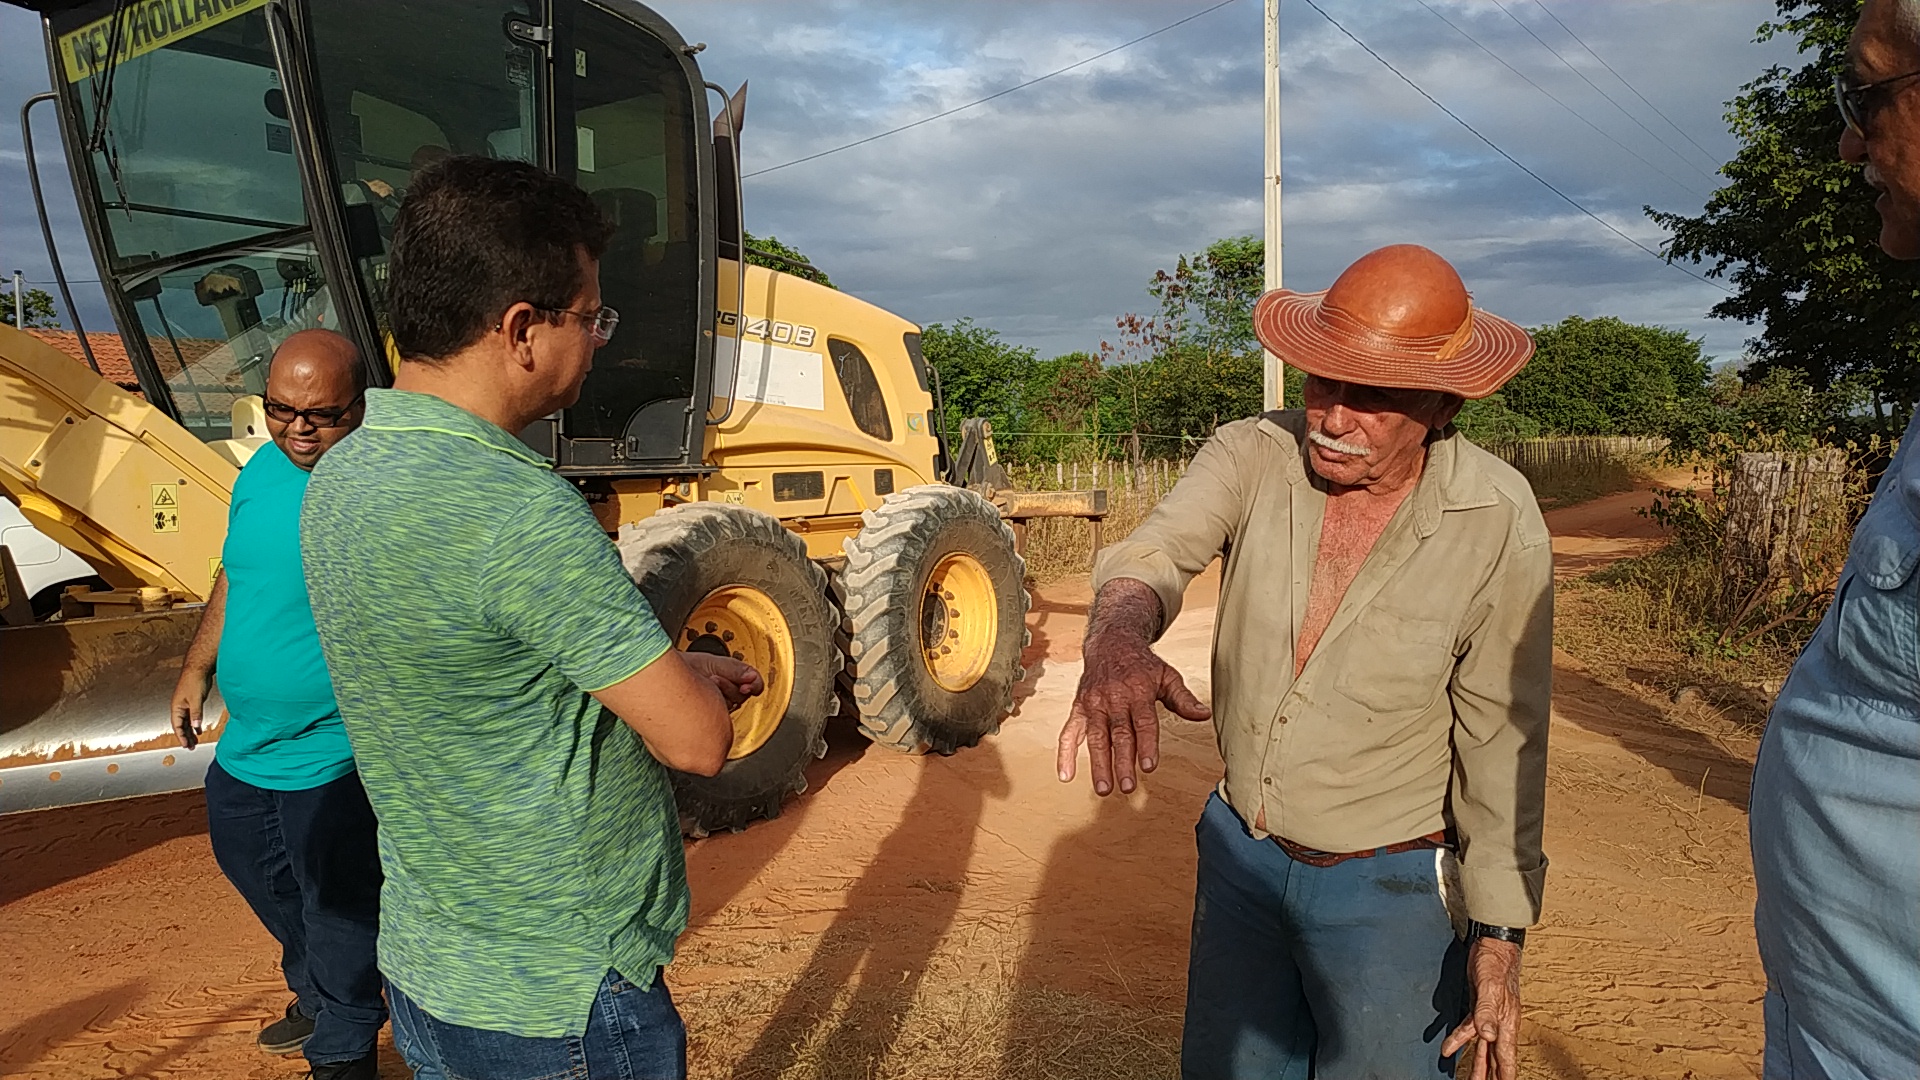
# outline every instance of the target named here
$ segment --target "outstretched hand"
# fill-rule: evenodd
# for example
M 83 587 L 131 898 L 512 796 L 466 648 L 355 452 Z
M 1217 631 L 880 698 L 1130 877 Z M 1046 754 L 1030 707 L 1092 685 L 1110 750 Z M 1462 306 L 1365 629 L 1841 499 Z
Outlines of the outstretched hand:
M 1159 755 L 1156 702 L 1163 704 L 1176 715 L 1195 722 L 1211 719 L 1211 710 L 1188 689 L 1178 672 L 1142 642 L 1088 640 L 1085 650 L 1085 665 L 1069 718 L 1061 732 L 1058 745 L 1058 774 L 1063 783 L 1075 779 L 1079 746 L 1086 744 L 1094 790 L 1103 797 L 1118 787 L 1122 793 L 1131 793 L 1136 787 L 1136 768 L 1144 774 L 1156 769 Z

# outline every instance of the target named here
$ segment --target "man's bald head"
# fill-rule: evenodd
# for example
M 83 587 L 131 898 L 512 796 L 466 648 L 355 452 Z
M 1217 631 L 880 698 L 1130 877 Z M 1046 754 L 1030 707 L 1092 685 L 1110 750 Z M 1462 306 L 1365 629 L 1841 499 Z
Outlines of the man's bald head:
M 331 330 L 313 329 L 294 333 L 281 344 L 272 358 L 265 396 L 269 436 L 290 461 L 302 469 L 311 470 L 325 452 L 354 429 L 361 419 L 366 372 L 357 349 L 349 339 Z

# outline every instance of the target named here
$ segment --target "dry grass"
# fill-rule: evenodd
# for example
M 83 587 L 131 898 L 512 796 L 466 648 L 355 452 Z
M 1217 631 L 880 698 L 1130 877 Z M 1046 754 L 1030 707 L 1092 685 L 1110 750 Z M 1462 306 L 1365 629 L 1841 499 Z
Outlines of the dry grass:
M 1676 703 L 1667 715 L 1682 726 L 1713 727 L 1722 720 L 1752 733 L 1760 730 L 1798 650 L 1770 641 L 1736 653 L 1691 647 L 1687 635 L 1648 631 L 1661 623 L 1661 597 L 1644 587 L 1586 577 L 1565 583 L 1557 589 L 1554 631 L 1556 645 L 1581 662 L 1600 681 Z
M 1179 478 L 1187 464 L 1183 461 L 1150 461 L 1136 473 L 1119 462 L 1082 462 L 1057 468 L 1053 465 L 1008 466 L 1017 487 L 1027 490 L 1085 490 L 1104 487 L 1108 492 L 1109 512 L 1104 523 L 1104 542 L 1111 543 L 1124 538 L 1145 519 L 1152 509 Z M 1025 552 L 1029 574 L 1037 583 L 1049 583 L 1092 571 L 1092 528 L 1088 522 L 1076 519 L 1040 519 L 1030 524 Z

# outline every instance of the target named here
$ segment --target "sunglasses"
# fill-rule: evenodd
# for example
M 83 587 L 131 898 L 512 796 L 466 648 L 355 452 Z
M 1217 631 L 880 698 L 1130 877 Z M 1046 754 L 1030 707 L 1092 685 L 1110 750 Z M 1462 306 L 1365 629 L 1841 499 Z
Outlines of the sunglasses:
M 344 407 L 330 408 L 297 409 L 285 403 L 269 400 L 264 403 L 264 411 L 269 418 L 281 423 L 290 424 L 299 418 L 316 428 L 332 428 L 340 426 L 345 418 L 357 407 L 362 399 L 357 395 L 354 400 Z
M 1875 113 L 1886 104 L 1891 85 L 1920 77 L 1920 69 L 1870 83 L 1857 83 L 1849 73 L 1836 73 L 1833 79 L 1834 96 L 1841 116 L 1850 131 L 1863 140 L 1867 137 L 1867 127 Z
M 539 310 L 558 315 L 569 315 L 579 318 L 588 325 L 589 333 L 598 344 L 607 344 L 618 325 L 620 317 L 616 309 L 603 305 L 594 312 L 582 312 L 561 308 L 536 307 Z

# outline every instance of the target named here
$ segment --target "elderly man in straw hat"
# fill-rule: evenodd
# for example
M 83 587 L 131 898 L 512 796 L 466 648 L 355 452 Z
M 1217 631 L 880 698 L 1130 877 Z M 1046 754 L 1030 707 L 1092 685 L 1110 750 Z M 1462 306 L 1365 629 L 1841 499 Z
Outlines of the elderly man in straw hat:
M 1155 702 L 1191 721 L 1213 718 L 1226 776 L 1202 812 L 1182 1065 L 1188 1080 L 1452 1076 L 1456 1054 L 1472 1042 L 1472 1077 L 1517 1078 L 1520 949 L 1539 912 L 1546 864 L 1541 845 L 1551 668 L 1551 549 L 1527 481 L 1449 426 L 1464 399 L 1491 395 L 1532 355 L 1524 330 L 1474 307 L 1455 269 L 1429 249 L 1403 244 L 1366 254 L 1323 293 L 1268 292 L 1253 313 L 1259 340 L 1307 375 L 1304 406 L 1222 426 L 1147 522 L 1101 557 L 1078 694 L 1060 739 L 1059 777 L 1070 782 L 1084 742 L 1096 793 L 1131 792 L 1160 755 Z M 1209 711 L 1150 646 L 1178 613 L 1185 585 L 1217 557 L 1224 559 Z

